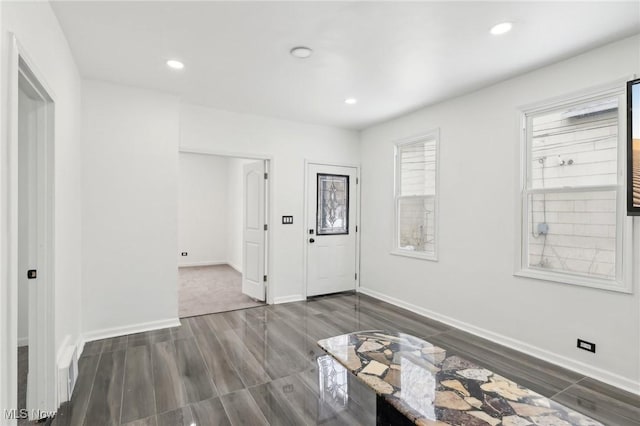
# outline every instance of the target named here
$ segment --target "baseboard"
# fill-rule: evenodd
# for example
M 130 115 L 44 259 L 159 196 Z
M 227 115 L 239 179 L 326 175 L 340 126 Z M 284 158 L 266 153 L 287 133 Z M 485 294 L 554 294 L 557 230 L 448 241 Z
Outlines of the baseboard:
M 180 322 L 178 318 L 171 318 L 162 320 L 141 323 L 119 327 L 109 328 L 83 333 L 83 347 L 86 342 L 108 338 L 149 331 L 172 327 L 180 326 Z
M 426 317 L 433 319 L 491 341 L 540 359 L 574 371 L 632 393 L 640 395 L 640 386 L 637 382 L 616 374 L 552 352 L 529 344 L 473 325 L 441 314 L 364 287 L 358 287 L 359 292 Z
M 206 266 L 210 266 L 225 265 L 229 263 L 225 261 L 202 261 L 200 262 L 188 262 L 180 263 L 179 262 L 178 267 L 189 267 Z
M 83 336 L 80 335 L 77 340 L 76 342 L 76 346 L 78 351 L 78 358 L 81 356 L 85 345 L 85 341 L 83 337 Z
M 300 294 L 296 295 L 292 295 L 280 297 L 275 297 L 273 300 L 273 304 L 278 304 L 294 302 L 303 301 L 305 300 L 304 296 Z
M 66 335 L 63 340 L 58 349 L 56 356 L 56 365 L 57 365 L 59 369 L 61 365 L 63 365 L 66 360 L 66 356 L 69 350 L 68 346 L 71 339 L 71 335 Z
M 28 337 L 19 337 L 17 341 L 18 347 L 28 346 Z
M 241 268 L 237 265 L 234 264 L 230 262 L 226 262 L 229 266 L 239 273 L 242 274 L 242 272 Z
M 69 401 L 71 397 L 69 386 L 72 378 L 77 381 L 78 361 L 80 354 L 80 346 L 82 341 L 80 337 L 71 345 L 71 335 L 66 335 L 58 350 L 56 358 L 56 378 L 57 388 L 56 405 L 59 406 L 63 403 Z

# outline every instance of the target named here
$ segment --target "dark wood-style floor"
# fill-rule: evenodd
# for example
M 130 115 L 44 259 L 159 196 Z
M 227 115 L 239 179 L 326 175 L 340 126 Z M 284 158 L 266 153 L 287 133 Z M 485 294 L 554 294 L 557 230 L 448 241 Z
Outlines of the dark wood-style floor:
M 356 294 L 327 296 L 304 302 L 276 305 L 183 319 L 181 327 L 86 343 L 80 362 L 78 379 L 71 403 L 64 404 L 54 420 L 54 425 L 150 425 L 157 426 L 198 425 L 308 425 L 375 425 L 375 394 L 333 364 L 316 345 L 316 340 L 357 330 L 380 329 L 410 333 L 462 356 L 608 425 L 640 425 L 640 397 L 617 389 L 581 375 L 487 341 L 369 297 Z
M 28 346 L 22 346 L 18 348 L 18 410 L 26 409 L 26 396 L 28 372 L 28 357 L 29 355 Z M 19 426 L 29 424 L 28 420 L 20 417 L 17 422 Z

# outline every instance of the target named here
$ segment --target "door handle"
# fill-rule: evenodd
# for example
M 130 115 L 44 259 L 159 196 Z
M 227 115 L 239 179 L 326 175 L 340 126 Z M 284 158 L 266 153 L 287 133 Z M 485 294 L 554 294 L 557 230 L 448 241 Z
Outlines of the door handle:
M 309 243 L 314 243 L 315 241 L 315 239 L 314 238 L 310 238 L 309 241 Z

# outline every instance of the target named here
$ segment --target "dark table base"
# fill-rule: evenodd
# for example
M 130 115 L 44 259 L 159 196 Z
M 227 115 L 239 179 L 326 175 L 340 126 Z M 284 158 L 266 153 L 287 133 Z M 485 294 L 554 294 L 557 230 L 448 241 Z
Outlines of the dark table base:
M 399 412 L 396 408 L 391 405 L 380 395 L 376 395 L 376 426 L 412 426 L 414 423 L 408 419 L 405 415 Z

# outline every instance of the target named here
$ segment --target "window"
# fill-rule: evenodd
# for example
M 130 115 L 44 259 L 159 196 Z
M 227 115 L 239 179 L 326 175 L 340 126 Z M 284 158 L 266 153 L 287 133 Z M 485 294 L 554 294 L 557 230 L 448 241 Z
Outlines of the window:
M 396 177 L 395 200 L 396 221 L 395 240 L 393 253 L 427 259 L 436 260 L 437 256 L 437 184 L 438 132 L 432 132 L 421 137 L 398 143 L 396 147 Z
M 349 234 L 348 222 L 349 212 L 349 176 L 325 174 L 317 173 L 317 235 L 344 235 Z
M 630 241 L 631 229 L 624 213 L 624 182 L 622 178 L 624 132 L 620 130 L 624 103 L 623 92 L 619 87 L 608 91 L 526 110 L 523 118 L 525 154 L 523 158 L 522 213 L 522 241 L 519 263 L 519 275 L 593 287 L 624 291 L 630 291 L 629 265 L 624 260 Z

